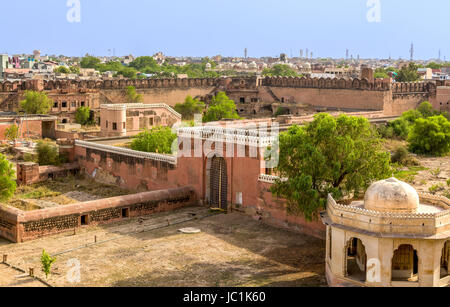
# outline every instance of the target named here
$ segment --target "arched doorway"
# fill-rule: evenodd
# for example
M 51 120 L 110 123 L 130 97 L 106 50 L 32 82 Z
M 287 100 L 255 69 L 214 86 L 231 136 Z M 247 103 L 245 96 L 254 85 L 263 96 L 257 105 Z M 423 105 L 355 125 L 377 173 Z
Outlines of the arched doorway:
M 444 247 L 442 251 L 441 264 L 440 277 L 441 279 L 450 276 L 450 241 L 447 241 L 444 245 Z
M 365 247 L 360 239 L 356 238 L 351 238 L 347 243 L 345 251 L 346 268 L 345 269 L 345 276 L 354 280 L 361 282 L 366 282 L 367 268 L 367 257 Z
M 228 181 L 226 163 L 223 157 L 214 156 L 211 160 L 210 177 L 210 192 L 209 199 L 211 208 L 219 208 L 227 211 L 228 204 L 227 200 L 228 190 Z
M 400 246 L 394 253 L 392 261 L 392 281 L 396 281 L 417 282 L 419 281 L 418 275 L 419 271 L 419 266 L 418 255 L 416 250 L 414 250 L 413 245 L 405 244 Z

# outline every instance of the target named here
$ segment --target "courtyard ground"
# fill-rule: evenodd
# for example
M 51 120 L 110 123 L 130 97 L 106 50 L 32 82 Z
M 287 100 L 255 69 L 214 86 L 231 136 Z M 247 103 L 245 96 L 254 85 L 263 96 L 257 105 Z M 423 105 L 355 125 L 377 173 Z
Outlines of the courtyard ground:
M 0 254 L 8 254 L 8 263 L 27 271 L 29 267 L 39 271 L 40 265 L 39 259 L 43 249 L 52 255 L 56 255 L 56 262 L 53 267 L 53 273 L 47 282 L 54 286 L 205 286 L 325 286 L 324 263 L 325 246 L 324 241 L 301 234 L 270 227 L 239 213 L 223 214 L 213 214 L 205 208 L 194 207 L 148 217 L 132 219 L 117 224 L 100 227 L 89 227 L 78 230 L 75 235 L 71 232 L 20 244 L 13 244 L 0 240 Z M 77 259 L 81 266 L 81 282 L 73 284 L 68 281 L 67 275 L 72 276 L 73 266 L 67 266 L 69 259 Z M 178 230 L 186 227 L 199 228 L 202 232 L 198 234 L 182 234 Z M 0 278 L 0 285 L 10 284 L 14 278 L 10 275 L 8 279 Z M 37 271 L 36 275 L 44 279 L 43 273 Z

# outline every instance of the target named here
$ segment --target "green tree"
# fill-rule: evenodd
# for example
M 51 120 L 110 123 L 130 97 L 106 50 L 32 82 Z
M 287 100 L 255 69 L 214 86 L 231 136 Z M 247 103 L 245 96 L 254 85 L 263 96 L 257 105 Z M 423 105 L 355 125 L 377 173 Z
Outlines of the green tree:
M 16 140 L 19 136 L 19 130 L 18 126 L 14 124 L 5 130 L 5 136 L 8 140 L 12 141 Z
M 129 66 L 134 68 L 138 70 L 142 70 L 145 68 L 151 68 L 156 69 L 158 66 L 157 62 L 155 61 L 153 57 L 147 56 L 137 57 L 133 62 L 131 62 Z
M 156 127 L 149 130 L 147 130 L 141 133 L 134 138 L 131 144 L 131 148 L 137 151 L 150 152 L 164 154 L 172 154 L 172 146 L 173 142 L 177 139 L 177 135 L 172 132 L 171 128 L 167 127 Z
M 98 65 L 99 65 L 101 61 L 96 57 L 91 56 L 87 56 L 83 58 L 82 59 L 80 63 L 80 64 L 82 68 L 94 68 L 96 69 Z
M 41 260 L 42 270 L 45 274 L 47 279 L 48 277 L 48 276 L 51 272 L 51 268 L 53 264 L 56 260 L 56 258 L 52 257 L 44 250 L 43 251 L 41 256 Z
M 443 115 L 439 115 L 426 118 L 420 118 L 416 120 L 408 139 L 409 145 L 409 150 L 417 154 L 421 154 L 437 156 L 442 156 L 448 154 L 450 151 L 450 121 L 446 119 Z
M 433 69 L 440 69 L 441 67 L 441 65 L 437 63 L 433 62 L 431 62 L 425 67 Z
M 30 91 L 25 91 L 25 99 L 20 102 L 21 109 L 28 114 L 48 114 L 53 104 L 53 101 L 47 97 L 46 93 L 42 92 Z
M 288 65 L 284 64 L 279 64 L 275 65 L 271 68 L 267 68 L 263 70 L 262 75 L 271 77 L 272 76 L 281 76 L 292 77 L 296 77 L 300 76 L 297 71 L 292 68 Z
M 374 73 L 374 78 L 381 78 L 383 79 L 390 78 L 390 77 L 387 73 L 385 69 L 381 68 L 377 68 Z
M 408 66 L 402 67 L 398 73 L 396 80 L 398 82 L 411 82 L 418 81 L 419 79 L 418 69 L 417 65 L 411 62 Z
M 135 69 L 131 67 L 124 67 L 116 73 L 118 74 L 116 75 L 121 75 L 126 78 L 132 79 L 136 79 L 137 77 L 137 73 L 136 69 Z
M 76 123 L 83 125 L 88 125 L 92 124 L 91 111 L 89 107 L 81 107 L 77 109 L 75 116 Z
M 54 71 L 55 73 L 68 74 L 70 73 L 70 69 L 64 66 L 60 66 L 54 69 Z
M 220 92 L 214 97 L 213 97 L 212 101 L 209 107 L 205 113 L 203 117 L 203 122 L 207 122 L 218 121 L 224 119 L 241 119 L 237 113 L 236 106 L 233 100 L 229 99 L 225 93 L 226 92 Z
M 46 140 L 40 140 L 37 144 L 36 149 L 38 161 L 39 165 L 44 166 L 50 165 L 54 165 L 58 166 L 59 165 L 63 162 L 60 157 L 58 147 L 51 142 Z
M 412 128 L 417 119 L 423 118 L 427 118 L 438 114 L 438 112 L 434 110 L 431 104 L 428 101 L 421 103 L 417 109 L 404 112 L 401 117 L 395 120 L 388 125 L 393 131 L 394 135 L 399 138 L 405 140 L 407 139 Z
M 9 162 L 7 158 L 2 154 L 0 154 L 0 201 L 5 201 L 9 199 L 13 196 L 15 192 L 17 187 L 15 177 L 15 173 L 13 164 Z
M 205 107 L 205 104 L 197 99 L 193 99 L 191 96 L 187 96 L 184 103 L 176 104 L 174 108 L 177 112 L 181 114 L 183 119 L 186 120 L 190 120 L 194 119 L 194 115 L 197 114 L 202 114 L 203 111 Z
M 125 91 L 125 95 L 126 97 L 127 103 L 139 103 L 143 102 L 143 97 L 142 95 L 137 93 L 135 87 L 133 86 L 128 86 Z
M 304 215 L 306 219 L 311 220 L 316 219 L 319 211 L 325 208 L 328 194 L 338 199 L 345 197 L 357 196 L 375 180 L 384 179 L 392 175 L 390 164 L 390 156 L 383 148 L 377 133 L 367 119 L 342 115 L 336 118 L 328 114 L 320 114 L 315 117 L 315 120 L 304 127 L 294 126 L 280 135 L 279 144 L 279 164 L 276 170 L 282 178 L 288 178 L 287 181 L 278 180 L 272 188 L 274 195 L 287 199 L 289 213 Z

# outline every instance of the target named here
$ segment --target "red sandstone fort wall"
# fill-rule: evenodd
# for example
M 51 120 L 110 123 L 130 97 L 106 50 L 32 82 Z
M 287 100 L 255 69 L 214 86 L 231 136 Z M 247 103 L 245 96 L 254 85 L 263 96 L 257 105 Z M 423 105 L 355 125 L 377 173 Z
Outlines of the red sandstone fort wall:
M 191 88 L 165 88 L 143 89 L 136 89 L 137 93 L 142 95 L 144 102 L 149 104 L 156 103 L 164 103 L 170 106 L 174 106 L 178 103 L 183 103 L 188 95 L 192 97 L 202 97 L 209 94 L 214 91 L 214 87 L 195 87 Z M 117 103 L 127 103 L 127 101 L 123 91 L 113 90 L 101 90 L 101 94 L 99 97 L 99 104 L 108 104 L 112 102 Z
M 326 89 L 304 88 L 294 88 L 270 87 L 271 91 L 281 100 L 287 102 L 307 104 L 318 107 L 323 107 L 340 109 L 359 110 L 383 110 L 384 105 L 391 97 L 391 93 L 388 91 L 372 91 L 360 90 L 338 89 Z M 264 101 L 271 98 L 267 94 L 260 98 Z
M 113 153 L 79 146 L 75 146 L 75 159 L 79 164 L 82 170 L 89 176 L 102 183 L 111 184 L 133 190 L 144 191 L 151 191 L 155 190 L 180 187 L 184 184 L 176 170 L 174 165 L 166 162 L 142 158 L 138 158 L 125 154 Z

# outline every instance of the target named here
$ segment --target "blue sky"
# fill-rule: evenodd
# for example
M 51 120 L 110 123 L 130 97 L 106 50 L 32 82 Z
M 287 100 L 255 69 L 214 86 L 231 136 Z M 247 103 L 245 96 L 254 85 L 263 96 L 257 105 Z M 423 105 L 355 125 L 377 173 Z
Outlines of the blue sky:
M 450 59 L 449 19 L 450 0 L 381 0 L 381 22 L 368 22 L 366 16 L 369 9 L 365 0 L 161 0 L 81 0 L 81 23 L 68 23 L 66 16 L 69 9 L 66 5 L 67 0 L 16 0 L 3 2 L 0 23 L 3 29 L 0 41 L 0 52 L 17 53 L 30 53 L 35 49 L 40 49 L 43 54 L 60 54 L 80 56 L 86 53 L 97 55 L 108 55 L 108 49 L 116 49 L 116 55 L 148 55 L 160 51 L 173 56 L 213 56 L 217 54 L 228 56 L 243 56 L 246 47 L 250 56 L 275 56 L 283 52 L 297 57 L 301 48 L 312 50 L 315 57 L 344 57 L 346 48 L 356 57 L 377 57 L 408 58 L 411 41 L 415 43 L 415 57 L 420 59 L 437 58 L 440 49 L 443 57 Z

